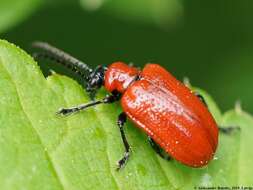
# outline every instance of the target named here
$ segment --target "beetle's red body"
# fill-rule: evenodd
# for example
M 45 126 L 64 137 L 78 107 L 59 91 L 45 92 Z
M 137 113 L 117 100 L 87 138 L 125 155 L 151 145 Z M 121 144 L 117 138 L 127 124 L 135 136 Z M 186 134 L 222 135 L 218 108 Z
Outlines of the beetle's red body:
M 109 66 L 105 74 L 105 87 L 109 92 L 117 91 L 122 93 L 121 104 L 124 111 L 130 119 L 167 152 L 170 156 L 184 164 L 193 167 L 201 167 L 205 165 L 212 159 L 217 147 L 218 141 L 218 128 L 216 123 L 212 116 L 204 104 L 183 84 L 173 77 L 170 73 L 160 66 L 156 64 L 147 64 L 142 71 L 140 71 L 121 62 L 116 62 Z

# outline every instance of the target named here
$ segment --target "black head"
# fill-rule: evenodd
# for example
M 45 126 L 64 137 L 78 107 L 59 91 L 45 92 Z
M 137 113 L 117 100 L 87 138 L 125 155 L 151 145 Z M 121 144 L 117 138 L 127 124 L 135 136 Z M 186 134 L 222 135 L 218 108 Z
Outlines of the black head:
M 92 71 L 90 73 L 87 77 L 86 80 L 87 78 L 87 83 L 86 90 L 89 92 L 95 91 L 101 87 L 104 83 L 104 76 L 106 69 L 106 67 L 100 65 L 98 66 Z

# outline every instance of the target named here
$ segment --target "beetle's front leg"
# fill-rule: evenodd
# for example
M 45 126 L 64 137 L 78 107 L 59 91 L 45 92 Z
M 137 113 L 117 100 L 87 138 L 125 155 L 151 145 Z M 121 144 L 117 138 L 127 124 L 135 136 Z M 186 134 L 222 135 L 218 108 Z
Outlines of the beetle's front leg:
M 119 95 L 117 94 L 111 94 L 113 95 L 108 95 L 104 98 L 102 100 L 94 101 L 84 104 L 79 105 L 74 107 L 68 108 L 63 108 L 59 109 L 59 111 L 55 113 L 57 114 L 65 116 L 79 112 L 86 109 L 86 108 L 94 106 L 100 104 L 105 104 L 112 103 L 119 100 Z

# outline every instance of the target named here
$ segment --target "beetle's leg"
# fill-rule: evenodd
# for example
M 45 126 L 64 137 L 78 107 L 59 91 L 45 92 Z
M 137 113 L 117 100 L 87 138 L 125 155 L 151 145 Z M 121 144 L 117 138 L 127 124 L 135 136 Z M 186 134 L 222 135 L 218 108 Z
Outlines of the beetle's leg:
M 171 160 L 171 158 L 159 145 L 155 142 L 154 141 L 150 136 L 148 136 L 148 140 L 151 146 L 156 153 L 162 158 L 166 160 Z
M 125 148 L 125 152 L 123 158 L 119 160 L 117 166 L 118 164 L 117 170 L 118 170 L 124 167 L 129 158 L 130 154 L 130 146 L 126 138 L 124 130 L 124 125 L 126 121 L 127 117 L 125 113 L 123 111 L 118 117 L 117 124 L 120 130 L 122 140 Z
M 218 127 L 220 132 L 226 134 L 231 134 L 233 131 L 240 130 L 240 127 L 236 126 L 232 126 L 226 127 L 220 126 Z M 195 94 L 206 106 L 207 108 L 208 106 L 203 96 L 197 92 L 195 92 Z
M 220 126 L 218 127 L 220 132 L 226 134 L 231 134 L 233 132 L 238 130 L 238 132 L 241 128 L 237 126 L 223 127 Z
M 119 95 L 115 94 L 111 94 L 113 95 L 108 95 L 104 98 L 102 100 L 94 101 L 84 104 L 79 105 L 74 107 L 68 108 L 64 108 L 58 109 L 60 110 L 55 113 L 61 115 L 63 115 L 64 116 L 76 113 L 82 110 L 85 110 L 86 108 L 94 106 L 99 104 L 103 104 L 112 103 L 118 100 L 119 100 Z
M 205 104 L 206 107 L 208 107 L 208 106 L 204 98 L 200 93 L 196 92 L 194 92 L 196 96 L 200 99 L 201 102 Z
M 226 134 L 231 134 L 233 131 L 240 130 L 240 127 L 236 126 L 233 126 L 225 127 L 220 126 L 218 127 L 220 132 Z M 203 96 L 197 92 L 195 92 L 195 94 L 206 106 L 207 108 L 208 106 Z

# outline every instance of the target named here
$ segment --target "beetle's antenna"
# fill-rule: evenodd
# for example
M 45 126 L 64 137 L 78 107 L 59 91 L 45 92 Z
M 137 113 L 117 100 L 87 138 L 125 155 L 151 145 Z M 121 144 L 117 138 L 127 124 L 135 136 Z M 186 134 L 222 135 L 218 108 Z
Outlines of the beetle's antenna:
M 82 76 L 87 76 L 87 73 L 91 73 L 92 71 L 92 70 L 88 65 L 77 59 L 65 52 L 45 42 L 41 42 L 37 41 L 39 42 L 33 42 L 32 45 L 33 47 L 41 49 L 45 51 L 45 52 L 35 54 L 35 57 L 42 57 L 51 59 L 56 61 L 60 63 L 66 67 L 69 68 Z

